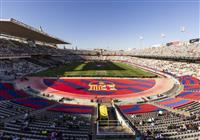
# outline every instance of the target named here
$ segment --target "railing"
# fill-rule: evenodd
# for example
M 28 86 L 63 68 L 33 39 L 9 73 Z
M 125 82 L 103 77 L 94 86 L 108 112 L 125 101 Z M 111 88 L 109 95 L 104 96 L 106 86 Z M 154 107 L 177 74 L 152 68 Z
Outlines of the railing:
M 133 133 L 130 129 L 125 126 L 124 126 L 121 124 L 123 123 L 118 120 L 99 120 L 101 121 L 97 121 L 97 126 L 96 124 L 97 128 L 97 135 L 133 135 L 136 133 Z M 127 123 L 128 125 L 128 122 Z
M 119 112 L 118 108 L 116 107 L 114 103 L 112 105 L 115 110 L 116 115 L 118 120 L 121 122 L 122 126 L 124 126 L 131 130 L 133 133 L 134 134 L 135 134 L 135 130 L 134 130 L 132 126 L 131 128 L 129 121 L 127 120 L 126 119 L 122 114 L 123 113 Z

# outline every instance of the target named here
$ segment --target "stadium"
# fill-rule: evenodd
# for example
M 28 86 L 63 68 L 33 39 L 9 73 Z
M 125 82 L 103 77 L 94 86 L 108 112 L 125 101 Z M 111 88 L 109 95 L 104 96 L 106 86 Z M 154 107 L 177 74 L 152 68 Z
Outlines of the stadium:
M 198 37 L 182 41 L 172 41 L 157 47 L 137 48 L 131 51 L 117 50 L 112 50 L 100 48 L 91 50 L 87 49 L 81 49 L 59 48 L 57 44 L 71 45 L 71 43 L 50 34 L 18 20 L 12 18 L 10 19 L 0 19 L 0 129 L 0 140 L 134 140 L 151 140 L 155 139 L 172 140 L 200 140 L 200 42 Z

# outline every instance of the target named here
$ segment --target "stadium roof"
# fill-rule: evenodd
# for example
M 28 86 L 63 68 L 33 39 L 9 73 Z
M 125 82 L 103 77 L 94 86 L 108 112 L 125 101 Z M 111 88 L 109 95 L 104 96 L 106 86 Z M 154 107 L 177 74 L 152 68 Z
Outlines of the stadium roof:
M 25 38 L 37 41 L 49 43 L 58 44 L 71 44 L 48 34 L 35 28 L 25 24 L 21 22 L 11 18 L 12 19 L 0 19 L 0 33 L 9 35 L 18 37 Z

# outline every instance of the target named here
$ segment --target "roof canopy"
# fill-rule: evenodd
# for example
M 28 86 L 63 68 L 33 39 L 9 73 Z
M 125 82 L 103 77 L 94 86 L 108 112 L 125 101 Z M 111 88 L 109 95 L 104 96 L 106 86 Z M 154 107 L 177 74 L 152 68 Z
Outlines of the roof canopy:
M 32 27 L 14 19 L 0 19 L 0 33 L 6 34 L 9 35 L 18 37 L 25 38 L 37 41 L 49 43 L 58 44 L 71 44 L 48 34 L 44 32 Z

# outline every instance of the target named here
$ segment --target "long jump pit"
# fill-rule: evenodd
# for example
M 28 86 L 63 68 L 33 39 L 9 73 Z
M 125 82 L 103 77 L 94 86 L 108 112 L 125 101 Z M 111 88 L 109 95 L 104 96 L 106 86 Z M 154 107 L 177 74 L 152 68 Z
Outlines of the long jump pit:
M 173 88 L 174 84 L 173 80 L 169 78 L 113 78 L 107 78 L 75 77 L 58 77 L 60 78 L 54 77 L 27 77 L 28 80 L 17 80 L 15 81 L 17 88 L 22 88 L 29 87 L 42 93 L 53 95 L 58 95 L 64 97 L 70 98 L 87 99 L 98 99 L 102 98 L 113 99 L 118 99 L 137 98 L 147 96 L 155 95 L 163 93 Z

